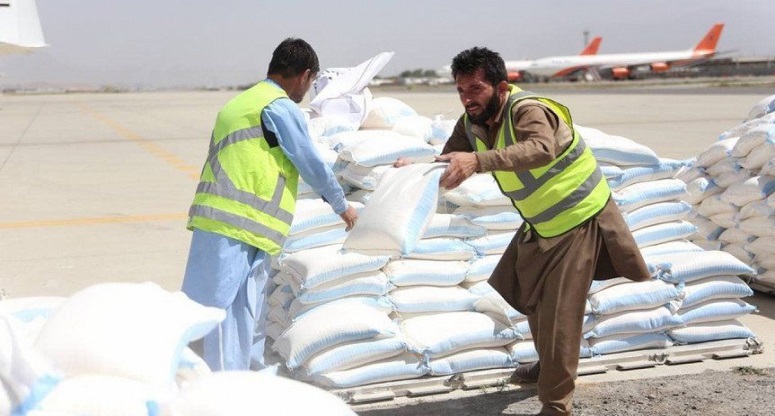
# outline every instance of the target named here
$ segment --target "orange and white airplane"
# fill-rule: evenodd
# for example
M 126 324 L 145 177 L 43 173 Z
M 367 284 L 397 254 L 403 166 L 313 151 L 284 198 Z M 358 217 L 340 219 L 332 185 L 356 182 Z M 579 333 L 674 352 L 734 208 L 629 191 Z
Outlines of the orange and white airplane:
M 632 77 L 634 68 L 646 66 L 653 72 L 664 72 L 672 67 L 689 65 L 713 57 L 716 53 L 716 49 L 724 24 L 718 23 L 713 26 L 695 47 L 687 50 L 679 51 L 609 54 L 593 54 L 574 56 L 563 56 L 542 58 L 534 61 L 523 70 L 531 74 L 549 77 L 561 77 L 580 70 L 585 70 L 593 72 L 610 69 L 613 79 L 623 79 Z
M 0 55 L 20 53 L 27 53 L 42 47 L 48 46 L 44 39 L 35 0 L 0 0 Z
M 534 67 L 536 62 L 545 59 L 553 59 L 551 58 L 544 58 L 537 60 L 528 60 L 506 61 L 505 62 L 509 82 L 516 82 L 524 79 L 525 73 L 529 68 Z M 596 55 L 599 49 L 603 37 L 598 36 L 593 38 L 585 48 L 581 52 L 578 56 L 589 56 Z M 566 76 L 584 68 L 580 67 L 568 67 L 553 76 L 561 77 Z

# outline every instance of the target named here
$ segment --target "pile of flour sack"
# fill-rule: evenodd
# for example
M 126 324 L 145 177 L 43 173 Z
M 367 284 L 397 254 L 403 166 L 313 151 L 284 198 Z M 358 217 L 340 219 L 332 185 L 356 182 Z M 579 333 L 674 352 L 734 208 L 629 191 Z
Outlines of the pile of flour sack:
M 321 199 L 302 184 L 292 231 L 282 254 L 273 260 L 275 290 L 270 294 L 267 333 L 275 357 L 295 378 L 328 388 L 347 388 L 378 382 L 513 366 L 538 360 L 526 318 L 505 304 L 486 281 L 523 220 L 489 174 L 476 174 L 453 190 L 438 189 L 437 180 L 442 170 L 430 163 L 440 151 L 456 121 L 420 116 L 409 105 L 388 96 L 370 100 L 369 110 L 359 125 L 335 116 L 310 117 L 309 126 L 320 152 L 336 173 L 352 204 L 363 211 L 357 226 L 349 233 Z M 674 346 L 730 339 L 755 339 L 755 334 L 737 319 L 758 309 L 743 299 L 753 294 L 753 287 L 766 291 L 775 290 L 775 195 L 775 95 L 756 104 L 742 123 L 720 134 L 720 138 L 691 160 L 664 159 L 633 140 L 584 126 L 575 126 L 592 149 L 613 192 L 614 197 L 654 277 L 651 281 L 636 283 L 623 278 L 594 282 L 588 295 L 581 358 L 645 349 L 668 349 Z M 391 167 L 398 155 L 415 159 L 410 171 Z
M 69 297 L 8 298 L 0 301 L 0 414 L 44 416 L 53 414 L 228 415 L 255 408 L 257 401 L 282 413 L 353 414 L 331 391 L 390 381 L 449 376 L 462 372 L 511 367 L 538 359 L 526 317 L 507 305 L 486 282 L 523 220 L 489 174 L 476 174 L 451 191 L 437 185 L 445 164 L 434 163 L 457 120 L 421 116 L 405 102 L 389 97 L 375 97 L 357 84 L 359 94 L 341 94 L 312 102 L 307 125 L 318 151 L 329 164 L 361 216 L 355 228 L 347 233 L 340 217 L 306 184 L 300 183 L 295 217 L 282 253 L 273 258 L 266 322 L 267 360 L 277 365 L 259 372 L 213 373 L 187 345 L 219 325 L 225 313 L 195 303 L 180 292 L 169 292 L 152 283 L 104 283 L 83 289 Z M 575 125 L 597 158 L 615 199 L 652 273 L 652 280 L 637 283 L 621 278 L 594 282 L 589 290 L 580 355 L 586 360 L 639 350 L 664 351 L 680 346 L 726 340 L 756 340 L 756 335 L 738 319 L 758 309 L 744 300 L 756 291 L 775 292 L 775 94 L 756 103 L 742 123 L 727 130 L 695 157 L 685 160 L 664 159 L 636 141 L 588 127 Z M 403 168 L 391 167 L 399 155 L 416 162 Z

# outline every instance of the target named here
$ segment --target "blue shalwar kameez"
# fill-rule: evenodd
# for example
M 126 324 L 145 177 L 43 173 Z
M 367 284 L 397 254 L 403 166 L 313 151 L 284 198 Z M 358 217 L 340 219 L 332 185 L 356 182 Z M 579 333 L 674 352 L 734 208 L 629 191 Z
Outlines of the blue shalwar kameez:
M 267 314 L 267 300 L 269 285 L 270 256 L 266 252 L 243 242 L 218 234 L 194 228 L 182 289 L 191 299 L 205 305 L 226 310 L 226 319 L 203 339 L 203 359 L 213 371 L 259 369 L 264 368 L 265 319 Z M 342 214 L 348 207 L 344 194 L 331 169 L 321 157 L 309 135 L 305 119 L 297 105 L 289 99 L 277 99 L 263 109 L 262 120 L 265 127 L 277 136 L 278 143 L 285 154 L 298 170 L 301 178 L 328 201 L 336 214 Z M 268 82 L 280 88 L 276 83 L 268 79 L 261 82 Z

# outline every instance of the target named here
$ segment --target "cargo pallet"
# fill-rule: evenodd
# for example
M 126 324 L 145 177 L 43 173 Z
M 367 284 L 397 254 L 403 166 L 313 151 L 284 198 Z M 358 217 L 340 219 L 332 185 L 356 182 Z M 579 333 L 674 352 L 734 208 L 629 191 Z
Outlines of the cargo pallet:
M 763 343 L 757 338 L 722 340 L 688 345 L 674 346 L 664 349 L 648 349 L 604 355 L 580 360 L 578 376 L 606 373 L 610 371 L 627 371 L 655 367 L 659 365 L 676 365 L 701 362 L 710 359 L 716 360 L 745 357 L 763 352 Z M 329 390 L 351 405 L 356 405 L 387 401 L 403 397 L 410 398 L 448 393 L 458 390 L 471 390 L 492 387 L 505 387 L 514 368 L 500 368 L 461 373 L 450 376 L 428 376 L 416 379 L 386 382 L 350 388 Z

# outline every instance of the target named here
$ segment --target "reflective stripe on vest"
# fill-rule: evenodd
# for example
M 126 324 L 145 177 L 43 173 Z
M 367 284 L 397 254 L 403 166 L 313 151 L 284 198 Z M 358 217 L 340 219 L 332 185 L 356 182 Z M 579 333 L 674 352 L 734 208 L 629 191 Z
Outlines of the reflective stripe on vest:
M 216 144 L 210 146 L 208 161 L 216 180 L 215 182 L 200 182 L 197 187 L 197 193 L 204 192 L 240 202 L 253 207 L 263 212 L 273 213 L 276 218 L 290 225 L 293 219 L 293 214 L 281 208 L 280 204 L 286 179 L 280 175 L 271 200 L 266 201 L 251 193 L 240 190 L 236 187 L 228 176 L 224 173 L 217 155 L 223 148 L 231 144 L 250 139 L 263 137 L 263 132 L 261 126 L 255 126 L 236 131 L 228 135 Z
M 199 228 L 224 235 L 254 246 L 273 255 L 279 253 L 292 223 L 298 172 L 278 147 L 267 142 L 259 117 L 266 105 L 279 98 L 288 96 L 282 90 L 268 83 L 260 83 L 236 97 L 221 110 L 212 135 L 207 160 L 198 185 L 194 202 L 190 208 L 188 228 Z M 256 166 L 263 170 L 263 180 L 247 173 Z M 219 141 L 215 134 L 226 134 Z M 236 144 L 240 144 L 239 148 L 232 148 Z M 239 129 L 230 132 L 235 126 Z
M 493 148 L 505 147 L 516 143 L 511 114 L 513 107 L 519 101 L 526 98 L 537 99 L 553 111 L 573 131 L 573 138 L 568 148 L 547 166 L 519 172 L 496 171 L 492 172 L 503 193 L 510 198 L 524 219 L 540 236 L 547 237 L 559 235 L 579 225 L 600 211 L 605 205 L 610 194 L 607 184 L 590 150 L 572 126 L 569 112 L 561 104 L 511 86 L 511 93 L 503 114 L 504 120 Z M 471 124 L 466 116 L 465 124 L 467 135 L 473 148 L 479 151 L 487 150 L 485 143 L 474 135 Z M 576 187 L 572 190 L 552 189 L 563 184 L 569 184 Z

